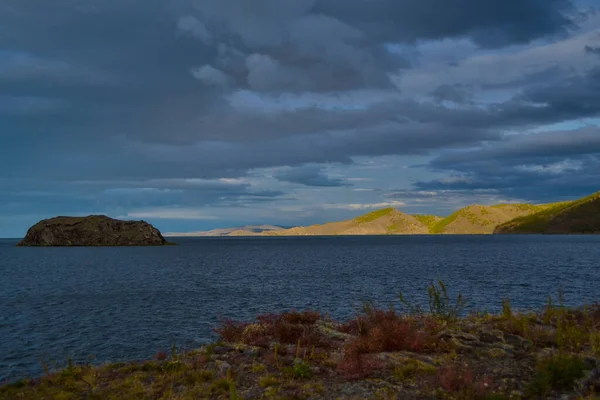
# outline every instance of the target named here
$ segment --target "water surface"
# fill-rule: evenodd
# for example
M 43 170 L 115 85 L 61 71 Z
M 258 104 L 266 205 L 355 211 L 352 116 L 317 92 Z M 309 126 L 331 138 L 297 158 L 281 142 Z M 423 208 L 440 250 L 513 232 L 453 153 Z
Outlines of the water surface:
M 362 299 L 372 299 L 384 305 L 397 301 L 397 294 L 401 289 L 407 298 L 423 302 L 427 284 L 433 279 L 443 279 L 453 294 L 460 290 L 477 309 L 499 310 L 502 297 L 510 297 L 516 308 L 540 307 L 562 285 L 568 304 L 578 305 L 600 298 L 600 236 L 395 236 L 391 237 L 267 238 L 177 238 L 181 246 L 125 248 L 16 248 L 14 240 L 0 240 L 0 381 L 40 375 L 39 355 L 62 364 L 69 357 L 81 362 L 93 355 L 97 362 L 151 358 L 158 350 L 170 349 L 173 343 L 183 347 L 196 346 L 214 339 L 212 331 L 220 316 L 237 319 L 250 319 L 258 313 L 310 308 L 326 312 L 339 319 L 351 315 Z

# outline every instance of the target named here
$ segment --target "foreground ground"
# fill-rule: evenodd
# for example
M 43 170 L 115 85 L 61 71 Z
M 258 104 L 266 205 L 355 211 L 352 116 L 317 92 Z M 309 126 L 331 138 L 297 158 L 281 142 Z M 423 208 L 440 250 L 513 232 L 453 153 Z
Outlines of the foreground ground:
M 61 371 L 50 371 L 42 360 L 47 373 L 44 377 L 14 383 L 0 387 L 0 399 L 370 399 L 600 399 L 600 350 L 600 304 L 573 309 L 551 303 L 538 312 L 514 313 L 508 300 L 503 301 L 503 313 L 496 315 L 478 313 L 458 318 L 464 303 L 462 299 L 450 300 L 440 283 L 429 288 L 430 308 L 426 313 L 404 302 L 406 312 L 400 314 L 392 309 L 378 309 L 367 302 L 351 321 L 341 323 L 312 311 L 258 316 L 255 322 L 243 323 L 223 321 L 217 330 L 221 341 L 193 351 L 183 352 L 157 353 L 152 361 L 113 364 L 100 366 L 69 366 Z

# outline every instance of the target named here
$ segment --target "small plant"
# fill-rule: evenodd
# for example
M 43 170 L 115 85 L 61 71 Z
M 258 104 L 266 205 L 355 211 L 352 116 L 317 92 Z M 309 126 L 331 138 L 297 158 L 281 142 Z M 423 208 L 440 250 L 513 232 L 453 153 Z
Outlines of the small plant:
M 231 400 L 238 399 L 235 382 L 234 381 L 231 371 L 227 371 L 227 376 L 214 381 L 211 385 L 210 388 L 211 393 L 218 395 L 224 395 L 229 393 Z
M 557 345 L 560 350 L 578 351 L 584 343 L 588 341 L 588 334 L 578 323 L 575 319 L 565 314 L 558 319 L 557 326 Z
M 414 359 L 408 359 L 403 365 L 399 366 L 394 369 L 394 376 L 397 380 L 401 381 L 411 380 L 420 376 L 427 375 L 435 375 L 437 371 L 436 367 L 433 366 Z
M 461 293 L 458 294 L 456 300 L 452 301 L 449 296 L 445 284 L 440 280 L 436 283 L 432 282 L 427 289 L 429 300 L 429 311 L 431 315 L 438 317 L 446 321 L 452 321 L 457 319 L 465 309 L 467 302 Z M 407 301 L 403 294 L 400 292 L 399 297 L 400 300 L 408 309 L 409 314 L 414 315 L 424 314 L 421 308 Z
M 446 320 L 453 320 L 459 317 L 468 302 L 464 299 L 461 293 L 458 294 L 456 301 L 452 304 L 444 284 L 441 280 L 438 280 L 438 287 L 432 282 L 428 289 L 430 312 L 432 314 L 440 317 Z
M 590 347 L 591 347 L 593 352 L 596 356 L 600 357 L 600 331 L 595 331 L 590 333 L 589 337 Z
M 233 343 L 240 341 L 245 330 L 248 324 L 237 322 L 227 319 L 221 321 L 219 326 L 213 330 L 220 336 L 220 338 L 226 342 Z
M 480 381 L 476 381 L 473 371 L 466 365 L 454 364 L 450 364 L 440 368 L 438 376 L 440 386 L 447 392 L 452 394 L 452 398 L 469 400 L 482 398 L 489 391 L 490 385 L 489 378 L 485 377 Z
M 259 380 L 259 385 L 264 388 L 279 385 L 281 382 L 276 376 L 272 375 L 268 375 L 261 377 Z
M 502 301 L 502 315 L 503 319 L 509 321 L 513 319 L 514 315 L 512 309 L 511 302 L 509 298 L 504 298 Z
M 253 362 L 251 369 L 252 372 L 255 373 L 261 373 L 265 371 L 266 371 L 266 366 L 262 364 L 255 362 Z
M 314 374 L 312 369 L 309 364 L 305 362 L 302 360 L 296 359 L 293 366 L 293 373 L 294 377 L 302 379 L 308 379 L 312 378 L 313 374 Z
M 572 389 L 575 381 L 583 377 L 586 369 L 586 365 L 580 357 L 562 354 L 558 354 L 546 359 L 539 361 L 536 369 L 536 373 L 533 379 L 529 384 L 526 391 L 528 395 L 535 396 L 546 396 L 552 389 L 561 390 L 565 390 Z

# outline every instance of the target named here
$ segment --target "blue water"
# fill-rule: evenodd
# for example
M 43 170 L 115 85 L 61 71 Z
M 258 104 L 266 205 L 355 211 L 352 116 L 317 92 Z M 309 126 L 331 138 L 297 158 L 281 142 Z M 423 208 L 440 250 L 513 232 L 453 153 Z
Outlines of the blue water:
M 391 237 L 277 238 L 182 238 L 176 240 L 181 246 L 126 248 L 16 248 L 14 240 L 0 240 L 0 382 L 38 375 L 42 372 L 40 356 L 61 366 L 69 356 L 79 362 L 95 355 L 95 362 L 146 359 L 151 357 L 159 350 L 169 350 L 174 343 L 181 347 L 193 347 L 214 339 L 212 331 L 220 316 L 245 320 L 259 313 L 309 308 L 327 312 L 338 319 L 351 315 L 362 299 L 372 299 L 384 306 L 396 301 L 401 289 L 407 298 L 423 302 L 426 296 L 425 288 L 432 279 L 443 279 L 453 294 L 460 290 L 478 310 L 498 311 L 503 297 L 510 297 L 516 308 L 540 307 L 562 285 L 568 305 L 580 305 L 600 298 L 600 236 L 398 236 Z

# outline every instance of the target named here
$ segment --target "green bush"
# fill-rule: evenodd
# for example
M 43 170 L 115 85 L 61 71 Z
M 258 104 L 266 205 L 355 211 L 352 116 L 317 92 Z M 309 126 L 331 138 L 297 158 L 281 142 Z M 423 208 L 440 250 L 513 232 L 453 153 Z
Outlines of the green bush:
M 560 354 L 539 361 L 536 369 L 536 373 L 533 379 L 529 384 L 527 388 L 527 394 L 534 396 L 545 396 L 552 390 L 568 390 L 573 388 L 575 381 L 583 377 L 586 369 L 586 365 L 580 357 Z

